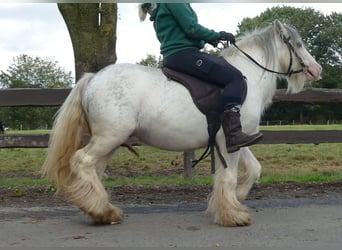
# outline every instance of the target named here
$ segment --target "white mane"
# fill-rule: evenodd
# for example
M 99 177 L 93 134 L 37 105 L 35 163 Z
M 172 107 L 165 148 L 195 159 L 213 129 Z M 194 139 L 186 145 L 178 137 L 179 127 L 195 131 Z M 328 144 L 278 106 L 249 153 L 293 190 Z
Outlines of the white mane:
M 246 33 L 238 39 L 237 44 L 241 49 L 247 48 L 252 46 L 258 46 L 262 50 L 264 55 L 267 55 L 266 59 L 266 63 L 265 67 L 269 66 L 274 64 L 274 60 L 276 56 L 275 36 L 273 26 L 269 26 L 262 29 L 255 29 L 254 31 Z M 221 51 L 221 56 L 227 57 L 235 55 L 242 52 L 239 52 L 235 47 L 231 46 Z
M 287 68 L 290 61 L 288 49 L 284 43 L 280 50 L 277 40 L 280 41 L 282 35 L 287 36 L 291 38 L 291 42 L 294 47 L 298 44 L 304 44 L 298 33 L 293 27 L 287 25 L 281 24 L 279 22 L 261 29 L 257 29 L 251 32 L 246 33 L 239 38 L 236 44 L 243 50 L 247 49 L 254 46 L 259 48 L 264 57 L 265 62 L 264 62 L 263 66 L 274 70 L 276 68 L 275 64 L 277 59 L 279 62 L 279 58 L 283 60 L 282 65 L 278 65 L 280 71 L 285 73 L 288 69 Z M 283 75 L 278 74 L 277 77 L 282 78 L 286 78 L 288 82 L 288 92 L 292 93 L 296 93 L 300 91 L 304 85 L 304 78 L 303 74 L 297 74 L 290 77 Z M 226 58 L 228 58 L 232 56 L 236 56 L 239 52 L 235 47 L 231 46 L 221 51 L 221 55 Z M 292 68 L 297 69 L 301 67 L 298 63 L 296 58 L 294 56 Z M 300 48 L 295 48 L 298 50 L 303 50 Z M 252 58 L 254 56 L 251 54 Z

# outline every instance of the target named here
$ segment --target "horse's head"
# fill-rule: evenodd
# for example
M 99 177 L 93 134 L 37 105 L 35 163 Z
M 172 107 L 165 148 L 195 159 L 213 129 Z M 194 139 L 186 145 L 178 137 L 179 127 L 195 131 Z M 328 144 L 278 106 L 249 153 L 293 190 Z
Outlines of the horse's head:
M 293 27 L 283 24 L 277 20 L 273 24 L 273 29 L 277 37 L 280 37 L 277 41 L 278 52 L 280 53 L 280 58 L 284 58 L 281 63 L 281 67 L 284 72 L 289 72 L 286 76 L 288 83 L 288 92 L 292 93 L 296 93 L 302 90 L 305 83 L 315 81 L 321 79 L 321 75 L 322 67 L 316 61 L 312 56 L 306 49 L 300 36 L 297 31 Z M 289 58 L 286 61 L 285 58 Z

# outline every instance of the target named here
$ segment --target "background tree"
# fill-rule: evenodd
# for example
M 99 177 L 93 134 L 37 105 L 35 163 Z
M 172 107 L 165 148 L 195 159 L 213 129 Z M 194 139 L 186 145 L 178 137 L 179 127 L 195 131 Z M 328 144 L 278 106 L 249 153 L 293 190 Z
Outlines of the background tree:
M 45 59 L 35 56 L 31 56 L 24 54 L 13 58 L 13 60 L 6 71 L 0 71 L 0 81 L 3 88 L 50 88 L 67 87 L 71 87 L 73 80 L 72 73 L 66 71 L 58 65 L 58 62 L 50 58 L 45 58 Z
M 141 61 L 136 63 L 138 64 L 151 67 L 161 68 L 162 66 L 162 58 L 160 55 L 157 59 L 157 56 L 152 54 L 148 54 L 147 53 L 146 58 L 141 59 Z
M 291 7 L 273 7 L 260 14 L 260 15 L 254 18 L 244 18 L 238 26 L 238 35 L 253 30 L 258 27 L 264 27 L 268 25 L 276 19 L 296 27 L 302 38 L 308 50 L 323 67 L 323 79 L 315 83 L 315 87 L 331 87 L 336 88 L 340 84 L 331 84 L 331 80 L 341 82 L 342 80 L 342 13 L 334 13 L 326 16 L 322 13 L 311 8 L 307 8 L 303 9 Z
M 152 54 L 147 54 L 145 58 L 142 59 L 138 62 L 136 64 L 144 65 L 145 66 L 161 68 L 163 59 L 161 55 L 157 56 Z M 216 55 L 214 56 L 219 56 L 220 52 L 220 49 L 212 47 L 211 45 L 209 46 L 210 45 L 203 47 L 203 51 L 209 54 Z
M 116 36 L 117 14 L 117 3 L 58 3 L 59 10 L 63 17 L 68 29 L 72 42 L 74 53 L 76 77 L 76 81 L 81 77 L 84 72 L 96 72 L 108 65 L 116 62 L 117 58 L 116 53 Z
M 74 82 L 71 71 L 67 72 L 57 64 L 58 62 L 48 58 L 44 59 L 38 57 L 34 57 L 26 55 L 21 55 L 14 58 L 13 61 L 8 68 L 6 72 L 2 71 L 0 73 L 0 80 L 2 87 L 7 88 L 66 88 L 71 87 Z M 16 129 L 33 129 L 51 127 L 52 119 L 53 116 L 57 110 L 57 108 L 51 107 L 5 107 L 0 109 L 0 119 L 4 122 L 6 126 Z

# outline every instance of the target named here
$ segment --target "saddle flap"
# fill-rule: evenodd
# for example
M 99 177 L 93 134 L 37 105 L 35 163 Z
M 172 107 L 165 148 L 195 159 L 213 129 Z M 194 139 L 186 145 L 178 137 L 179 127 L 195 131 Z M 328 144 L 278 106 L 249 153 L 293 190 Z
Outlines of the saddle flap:
M 178 72 L 166 67 L 163 67 L 162 70 L 165 76 L 180 83 L 188 89 L 192 97 L 194 102 L 197 107 L 202 113 L 206 115 L 214 113 L 219 113 L 223 112 L 223 101 L 222 90 L 218 86 L 214 85 L 192 76 L 179 72 Z
M 211 164 L 212 173 L 215 173 L 214 146 L 216 144 L 215 139 L 217 131 L 221 128 L 221 114 L 223 111 L 223 98 L 222 91 L 219 87 L 199 79 L 186 74 L 175 71 L 169 68 L 165 67 L 161 69 L 165 76 L 178 82 L 184 86 L 188 89 L 193 100 L 198 109 L 206 116 L 207 122 L 207 128 L 209 137 L 208 144 L 207 148 L 201 157 L 197 160 L 192 163 L 194 168 L 198 163 L 209 155 L 212 157 Z M 209 154 L 206 153 L 210 150 Z M 219 156 L 221 155 L 218 150 Z

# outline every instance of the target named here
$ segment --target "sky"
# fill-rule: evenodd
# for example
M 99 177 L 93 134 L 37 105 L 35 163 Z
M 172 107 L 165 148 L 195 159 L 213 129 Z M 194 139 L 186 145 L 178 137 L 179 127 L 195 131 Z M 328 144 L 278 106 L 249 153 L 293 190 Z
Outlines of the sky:
M 56 3 L 15 3 L 8 1 L 8 3 L 0 1 L 0 70 L 6 71 L 11 62 L 13 62 L 13 58 L 22 54 L 44 58 L 49 58 L 58 62 L 65 70 L 74 72 L 74 61 L 71 41 L 64 21 L 58 10 Z M 342 13 L 342 3 L 251 3 L 245 2 L 233 3 L 222 2 L 218 3 L 192 3 L 191 5 L 198 15 L 199 23 L 205 27 L 219 31 L 223 30 L 232 33 L 236 33 L 238 24 L 246 17 L 256 17 L 269 8 L 277 6 L 291 6 L 299 8 L 303 8 L 310 7 L 320 11 L 327 15 L 331 14 L 332 11 Z M 117 25 L 117 43 L 116 50 L 118 59 L 116 63 L 135 63 L 146 57 L 147 53 L 159 56 L 159 43 L 155 35 L 152 24 L 148 19 L 144 22 L 140 22 L 137 13 L 137 3 L 119 3 L 118 7 L 119 19 Z

